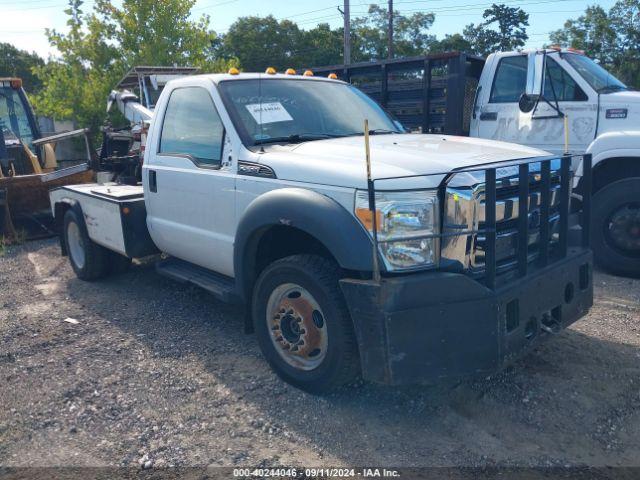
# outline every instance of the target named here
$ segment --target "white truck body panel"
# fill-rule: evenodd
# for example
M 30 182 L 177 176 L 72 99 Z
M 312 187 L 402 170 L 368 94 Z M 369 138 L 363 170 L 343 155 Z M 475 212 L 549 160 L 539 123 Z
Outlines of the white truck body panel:
M 121 214 L 119 205 L 109 199 L 140 194 L 142 190 L 142 186 L 131 186 L 111 184 L 86 184 L 82 185 L 74 185 L 54 190 L 50 194 L 51 204 L 62 203 L 76 203 L 80 204 L 89 237 L 96 243 L 121 254 L 126 255 L 123 227 L 121 219 Z

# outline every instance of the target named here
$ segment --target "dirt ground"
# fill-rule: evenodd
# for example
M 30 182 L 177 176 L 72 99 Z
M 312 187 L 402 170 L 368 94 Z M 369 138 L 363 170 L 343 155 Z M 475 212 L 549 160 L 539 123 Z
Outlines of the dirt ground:
M 219 303 L 203 291 L 158 276 L 150 265 L 136 265 L 127 274 L 91 284 L 77 280 L 53 239 L 10 248 L 0 259 L 0 466 L 166 466 L 207 465 L 270 466 L 274 465 L 341 466 L 640 466 L 640 281 L 595 274 L 596 300 L 590 315 L 542 346 L 502 374 L 452 388 L 435 387 L 385 388 L 366 384 L 322 399 L 301 392 L 280 381 L 264 362 L 253 337 L 242 333 L 242 310 Z M 69 316 L 79 323 L 64 322 Z

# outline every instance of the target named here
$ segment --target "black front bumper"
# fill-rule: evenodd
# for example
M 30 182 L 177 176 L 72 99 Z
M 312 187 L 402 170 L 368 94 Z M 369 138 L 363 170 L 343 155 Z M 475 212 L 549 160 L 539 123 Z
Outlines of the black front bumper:
M 380 283 L 353 279 L 342 279 L 341 284 L 354 324 L 359 345 L 363 375 L 366 380 L 386 384 L 427 383 L 495 372 L 522 355 L 552 332 L 559 331 L 585 315 L 593 303 L 592 256 L 589 250 L 571 247 L 566 258 L 492 290 L 466 275 L 446 272 L 435 272 L 383 278 Z

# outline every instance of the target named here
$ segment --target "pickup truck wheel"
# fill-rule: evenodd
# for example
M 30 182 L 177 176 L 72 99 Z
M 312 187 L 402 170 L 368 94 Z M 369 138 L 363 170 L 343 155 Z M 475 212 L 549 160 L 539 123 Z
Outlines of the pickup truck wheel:
M 334 263 L 321 257 L 312 255 L 295 255 L 274 262 L 261 273 L 255 285 L 252 310 L 255 329 L 260 347 L 268 362 L 280 377 L 301 389 L 317 394 L 326 393 L 354 381 L 360 373 L 360 367 L 356 341 L 351 320 L 338 284 L 340 268 Z
M 96 244 L 88 237 L 83 221 L 73 209 L 69 209 L 65 214 L 64 219 L 64 238 L 68 253 L 71 265 L 78 278 L 89 281 L 104 277 L 108 272 L 108 250 L 103 247 Z
M 593 202 L 592 231 L 592 247 L 596 261 L 602 268 L 621 275 L 640 276 L 640 179 L 631 178 L 614 182 L 599 190 L 594 196 Z

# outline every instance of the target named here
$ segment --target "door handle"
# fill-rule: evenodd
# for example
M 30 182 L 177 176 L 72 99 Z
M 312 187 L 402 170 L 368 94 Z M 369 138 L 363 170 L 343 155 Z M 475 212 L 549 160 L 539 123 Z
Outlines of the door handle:
M 480 116 L 480 120 L 483 121 L 497 121 L 497 112 L 481 112 Z
M 157 182 L 156 171 L 150 170 L 149 171 L 149 190 L 152 192 L 157 192 Z

